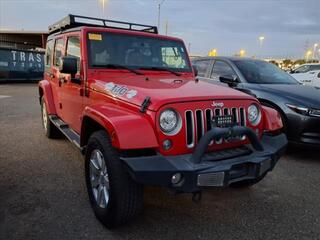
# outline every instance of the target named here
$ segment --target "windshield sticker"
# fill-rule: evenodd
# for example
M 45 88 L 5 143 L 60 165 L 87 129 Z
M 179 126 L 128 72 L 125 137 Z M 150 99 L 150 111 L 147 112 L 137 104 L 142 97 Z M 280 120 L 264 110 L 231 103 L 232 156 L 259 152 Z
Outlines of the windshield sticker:
M 124 95 L 129 99 L 130 99 L 136 96 L 138 92 L 136 91 L 138 90 L 129 89 L 125 86 L 121 85 L 117 85 L 111 82 L 112 83 L 108 83 L 105 85 L 105 89 L 109 91 L 113 96 L 124 96 Z
M 102 41 L 102 35 L 101 34 L 97 34 L 89 33 L 88 38 L 89 36 L 89 40 Z

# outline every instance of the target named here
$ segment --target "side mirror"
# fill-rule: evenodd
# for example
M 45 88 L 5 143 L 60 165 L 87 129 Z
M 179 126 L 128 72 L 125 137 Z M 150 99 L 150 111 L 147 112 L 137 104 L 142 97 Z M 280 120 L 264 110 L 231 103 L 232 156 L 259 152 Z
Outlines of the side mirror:
M 196 66 L 194 65 L 192 66 L 193 70 L 195 76 L 198 76 L 198 70 Z
M 223 75 L 219 77 L 220 82 L 225 83 L 232 87 L 233 86 L 237 85 L 238 81 L 237 77 L 229 75 Z
M 77 72 L 77 59 L 72 57 L 64 57 L 61 59 L 61 63 L 59 69 L 60 73 L 71 74 L 71 77 L 74 77 Z

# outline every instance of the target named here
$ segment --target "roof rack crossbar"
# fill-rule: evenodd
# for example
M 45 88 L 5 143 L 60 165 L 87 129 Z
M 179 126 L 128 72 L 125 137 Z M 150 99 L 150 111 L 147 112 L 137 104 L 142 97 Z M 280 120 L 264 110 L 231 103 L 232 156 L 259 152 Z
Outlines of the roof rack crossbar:
M 151 33 L 158 34 L 158 30 L 156 26 L 153 26 L 141 24 L 119 21 L 89 17 L 77 15 L 73 15 L 69 14 L 64 18 L 54 24 L 49 26 L 49 34 L 50 34 L 62 31 L 68 29 L 76 27 L 85 26 L 102 27 L 106 28 L 123 29 L 134 31 L 148 32 Z

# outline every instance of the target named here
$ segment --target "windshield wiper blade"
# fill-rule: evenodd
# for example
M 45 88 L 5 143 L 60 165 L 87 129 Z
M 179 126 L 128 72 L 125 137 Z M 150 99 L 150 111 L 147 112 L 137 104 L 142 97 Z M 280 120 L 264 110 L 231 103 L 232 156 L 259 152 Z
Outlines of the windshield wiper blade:
M 181 76 L 181 74 L 172 70 L 168 69 L 169 68 L 154 67 L 143 67 L 138 69 L 145 70 L 152 70 L 165 71 L 169 72 L 177 76 Z
M 114 69 L 124 69 L 129 71 L 138 75 L 144 75 L 144 74 L 140 72 L 128 67 L 123 65 L 113 64 L 94 64 L 93 67 L 102 67 Z

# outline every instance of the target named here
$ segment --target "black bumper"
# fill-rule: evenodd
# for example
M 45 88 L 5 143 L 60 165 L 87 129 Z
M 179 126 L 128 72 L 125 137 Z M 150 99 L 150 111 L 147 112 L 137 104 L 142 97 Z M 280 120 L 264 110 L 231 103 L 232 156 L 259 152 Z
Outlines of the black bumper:
M 183 192 L 197 192 L 203 187 L 223 187 L 239 181 L 258 178 L 273 169 L 278 160 L 285 151 L 287 144 L 287 140 L 284 134 L 274 136 L 264 135 L 261 141 L 257 142 L 257 138 L 253 136 L 249 137 L 252 144 L 247 146 L 249 153 L 244 155 L 217 161 L 213 160 L 214 153 L 207 153 L 201 152 L 201 159 L 195 159 L 202 150 L 197 146 L 195 152 L 192 154 L 173 156 L 166 156 L 160 155 L 144 157 L 121 158 L 125 163 L 134 180 L 142 184 L 168 187 Z M 172 176 L 177 173 L 181 174 L 182 178 L 178 183 L 172 183 Z M 199 142 L 198 145 L 206 144 L 207 141 Z M 209 135 L 208 141 L 212 138 Z
M 320 145 L 320 118 L 318 117 L 306 116 L 296 113 L 292 113 L 287 115 L 288 119 L 288 127 L 287 132 L 289 141 L 296 144 L 300 145 L 311 146 L 315 146 L 315 147 Z

